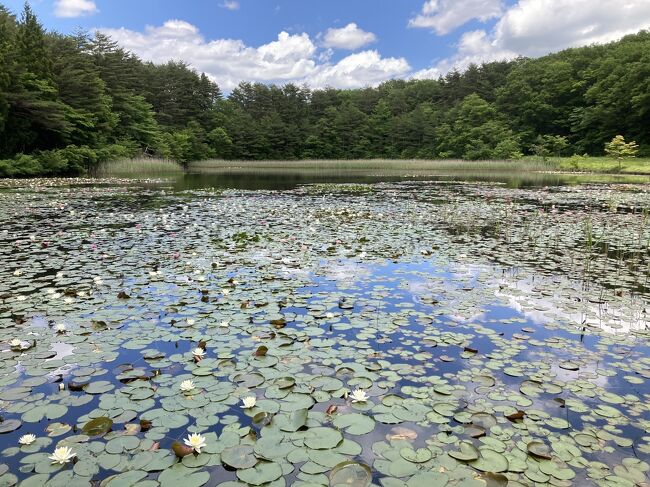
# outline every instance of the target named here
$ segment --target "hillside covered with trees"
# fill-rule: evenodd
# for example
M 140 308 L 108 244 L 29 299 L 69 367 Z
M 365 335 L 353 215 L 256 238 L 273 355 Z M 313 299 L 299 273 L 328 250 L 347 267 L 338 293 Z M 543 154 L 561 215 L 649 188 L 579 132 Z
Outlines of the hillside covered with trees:
M 605 143 L 619 133 L 639 144 L 641 154 L 650 154 L 650 32 L 644 31 L 610 44 L 571 49 L 540 58 L 487 63 L 434 80 L 390 80 L 377 87 L 354 90 L 318 89 L 295 85 L 271 86 L 243 82 L 226 97 L 215 83 L 180 61 L 157 65 L 140 60 L 100 33 L 67 35 L 46 31 L 27 5 L 18 18 L 0 5 L 0 176 L 17 176 L 79 174 L 102 161 L 145 154 L 185 162 L 207 158 L 250 159 L 444 158 L 487 159 L 515 158 L 535 151 L 541 140 L 558 142 L 557 153 L 602 155 Z

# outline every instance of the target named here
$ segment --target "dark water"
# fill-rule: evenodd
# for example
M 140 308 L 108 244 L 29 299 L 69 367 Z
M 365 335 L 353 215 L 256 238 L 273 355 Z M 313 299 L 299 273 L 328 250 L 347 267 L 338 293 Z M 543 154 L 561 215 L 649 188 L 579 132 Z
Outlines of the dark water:
M 188 173 L 173 179 L 174 188 L 180 190 L 190 190 L 207 188 L 253 190 L 287 190 L 294 189 L 300 185 L 313 184 L 371 184 L 383 182 L 424 181 L 451 182 L 455 181 L 502 184 L 509 188 L 527 188 L 572 185 L 590 183 L 636 183 L 650 180 L 641 176 L 589 175 L 563 174 L 555 173 L 468 171 L 447 172 L 419 171 L 413 174 L 402 175 L 397 171 L 375 170 L 289 170 L 263 169 L 241 170 L 225 169 L 202 173 Z

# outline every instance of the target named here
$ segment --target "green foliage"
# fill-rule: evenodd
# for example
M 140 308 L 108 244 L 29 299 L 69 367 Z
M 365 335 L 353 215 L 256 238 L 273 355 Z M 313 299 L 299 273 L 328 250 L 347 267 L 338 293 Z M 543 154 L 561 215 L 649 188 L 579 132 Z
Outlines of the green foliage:
M 575 154 L 568 159 L 568 163 L 571 168 L 571 169 L 578 170 L 589 158 L 590 157 L 586 154 L 583 155 Z
M 531 153 L 544 159 L 574 153 L 603 154 L 603 144 L 615 133 L 625 133 L 640 144 L 639 154 L 650 151 L 650 33 L 644 31 L 610 44 L 567 50 L 537 59 L 528 59 L 472 65 L 464 72 L 453 71 L 436 80 L 390 80 L 376 87 L 356 90 L 314 89 L 290 84 L 279 86 L 242 82 L 225 99 L 217 85 L 182 62 L 145 63 L 102 33 L 65 35 L 45 31 L 28 5 L 18 18 L 0 6 L 0 174 L 17 176 L 79 174 L 110 160 L 154 156 L 183 163 L 210 158 L 250 160 L 347 159 L 397 158 L 404 159 L 460 158 L 476 160 L 515 159 Z
M 211 148 L 215 152 L 215 157 L 220 158 L 227 158 L 231 152 L 232 144 L 232 140 L 226 131 L 221 127 L 217 127 L 208 133 L 208 141 Z
M 29 155 L 19 154 L 10 160 L 0 160 L 0 177 L 22 177 L 37 176 L 43 174 L 43 169 L 40 163 L 36 157 Z
M 638 144 L 634 141 L 626 143 L 623 135 L 616 135 L 612 140 L 605 145 L 605 151 L 607 155 L 616 158 L 619 164 L 619 170 L 621 166 L 621 162 L 623 158 L 634 158 L 638 153 Z
M 471 160 L 490 159 L 508 159 L 520 157 L 521 153 L 518 138 L 508 126 L 506 122 L 500 118 L 494 106 L 475 94 L 468 96 L 449 113 L 449 121 L 441 125 L 437 133 L 438 145 L 438 153 L 446 156 Z
M 38 151 L 31 155 L 18 154 L 12 159 L 0 161 L 0 177 L 11 177 L 50 176 L 60 175 L 75 176 L 86 172 L 97 166 L 101 162 L 123 158 L 132 157 L 138 152 L 122 144 L 111 144 L 98 149 L 93 149 L 87 146 L 80 146 L 70 145 L 61 149 Z
M 535 155 L 545 160 L 550 156 L 560 157 L 565 150 L 570 146 L 567 138 L 563 136 L 544 135 L 540 135 L 536 138 L 535 142 L 531 147 L 531 152 Z
M 624 136 L 618 135 L 605 145 L 605 150 L 606 154 L 617 159 L 621 159 L 627 157 L 635 157 L 638 152 L 638 145 L 636 142 L 632 141 L 628 143 L 625 142 Z

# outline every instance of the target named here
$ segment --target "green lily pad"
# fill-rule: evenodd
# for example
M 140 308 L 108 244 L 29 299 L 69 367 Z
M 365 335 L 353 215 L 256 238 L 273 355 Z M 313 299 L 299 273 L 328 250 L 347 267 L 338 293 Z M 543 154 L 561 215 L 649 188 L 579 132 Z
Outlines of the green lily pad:
M 114 389 L 115 386 L 111 383 L 107 381 L 95 381 L 97 382 L 92 382 L 84 386 L 83 389 L 86 393 L 91 394 L 104 394 Z
M 224 449 L 221 455 L 222 462 L 231 467 L 238 469 L 243 469 L 250 468 L 256 465 L 258 461 L 254 453 L 254 448 L 249 445 L 240 445 Z
M 527 451 L 532 455 L 539 458 L 550 460 L 551 458 L 550 450 L 548 446 L 542 442 L 538 441 L 532 441 L 527 444 Z
M 456 459 L 460 461 L 467 462 L 478 460 L 480 456 L 479 450 L 472 444 L 468 442 L 459 442 L 459 451 L 450 451 L 449 454 L 451 457 Z
M 490 449 L 481 449 L 479 452 L 479 458 L 470 463 L 473 467 L 480 471 L 497 473 L 506 472 L 509 466 L 508 459 L 502 454 Z
M 100 417 L 92 420 L 86 423 L 82 428 L 83 433 L 89 436 L 101 436 L 105 434 L 110 431 L 113 425 L 113 421 L 107 417 Z
M 422 472 L 415 475 L 409 479 L 406 483 L 406 487 L 430 487 L 434 486 L 439 487 L 443 487 L 447 485 L 449 481 L 449 477 L 447 474 L 439 472 Z
M 176 464 L 160 473 L 158 479 L 161 487 L 177 487 L 181 485 L 184 487 L 201 487 L 208 482 L 210 478 L 210 474 L 205 471 L 197 472 L 180 464 Z
M 351 414 L 346 414 L 338 415 L 334 418 L 333 423 L 337 428 L 345 430 L 348 434 L 355 435 L 363 435 L 372 431 L 375 427 L 375 422 L 371 417 L 358 413 L 353 413 Z
M 279 464 L 268 462 L 260 462 L 255 467 L 241 470 L 237 470 L 237 477 L 242 481 L 254 486 L 265 484 L 276 480 L 282 476 L 282 469 Z
M 0 434 L 8 433 L 14 431 L 19 428 L 22 424 L 23 423 L 19 420 L 15 419 L 8 419 L 1 422 L 0 423 Z
M 399 452 L 401 457 L 408 461 L 415 463 L 424 463 L 428 461 L 432 458 L 432 454 L 430 450 L 426 448 L 413 449 L 406 447 L 399 450 Z
M 318 450 L 329 449 L 335 448 L 337 446 L 343 441 L 343 437 L 340 432 L 334 429 L 325 427 L 310 428 L 305 435 L 304 443 L 307 447 Z

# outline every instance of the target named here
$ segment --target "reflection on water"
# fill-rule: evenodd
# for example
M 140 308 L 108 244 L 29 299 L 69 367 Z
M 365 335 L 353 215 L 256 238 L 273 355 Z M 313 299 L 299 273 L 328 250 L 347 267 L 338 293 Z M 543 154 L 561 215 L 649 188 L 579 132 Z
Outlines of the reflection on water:
M 255 168 L 247 169 L 239 167 L 231 169 L 215 169 L 205 172 L 184 174 L 174 179 L 174 187 L 179 190 L 189 190 L 207 188 L 253 190 L 282 190 L 295 189 L 298 185 L 324 183 L 341 184 L 369 184 L 381 182 L 420 181 L 438 181 L 445 182 L 458 181 L 500 183 L 511 188 L 520 188 L 568 185 L 590 183 L 607 183 L 616 182 L 621 183 L 648 182 L 650 178 L 641 176 L 591 175 L 562 174 L 557 173 L 470 171 L 443 172 L 410 170 L 407 174 L 397 170 L 355 169 L 351 170 L 291 169 L 284 170 L 275 168 L 269 169 Z
M 650 233 L 642 209 L 650 208 L 650 192 L 646 186 L 571 186 L 567 179 L 519 179 L 496 175 L 471 176 L 509 184 L 451 183 L 459 175 L 399 177 L 395 175 L 284 173 L 185 175 L 172 192 L 169 184 L 67 187 L 0 193 L 0 335 L 0 432 L 3 443 L 0 486 L 28 479 L 34 485 L 159 485 L 217 485 L 245 477 L 255 485 L 328 485 L 332 469 L 346 461 L 364 461 L 376 486 L 417 486 L 556 485 L 592 485 L 599 479 L 626 487 L 647 473 L 650 360 L 647 308 L 648 244 Z M 194 431 L 206 435 L 206 451 L 177 459 L 172 445 Z M 70 446 L 78 456 L 76 465 L 56 466 L 47 457 L 58 443 Z M 88 421 L 110 417 L 113 429 L 92 438 L 82 432 Z M 201 187 L 274 189 L 279 191 L 210 191 Z M 19 438 L 28 432 L 38 436 L 37 444 L 19 447 Z M 337 188 L 329 182 L 368 183 L 381 180 L 383 184 Z M 585 246 L 585 221 L 598 244 Z M 368 398 L 355 404 L 349 394 L 359 388 Z M 184 393 L 179 387 L 185 379 L 196 383 L 192 393 Z M 242 409 L 242 397 L 257 398 L 254 409 Z M 601 252 L 602 245 L 622 252 Z

